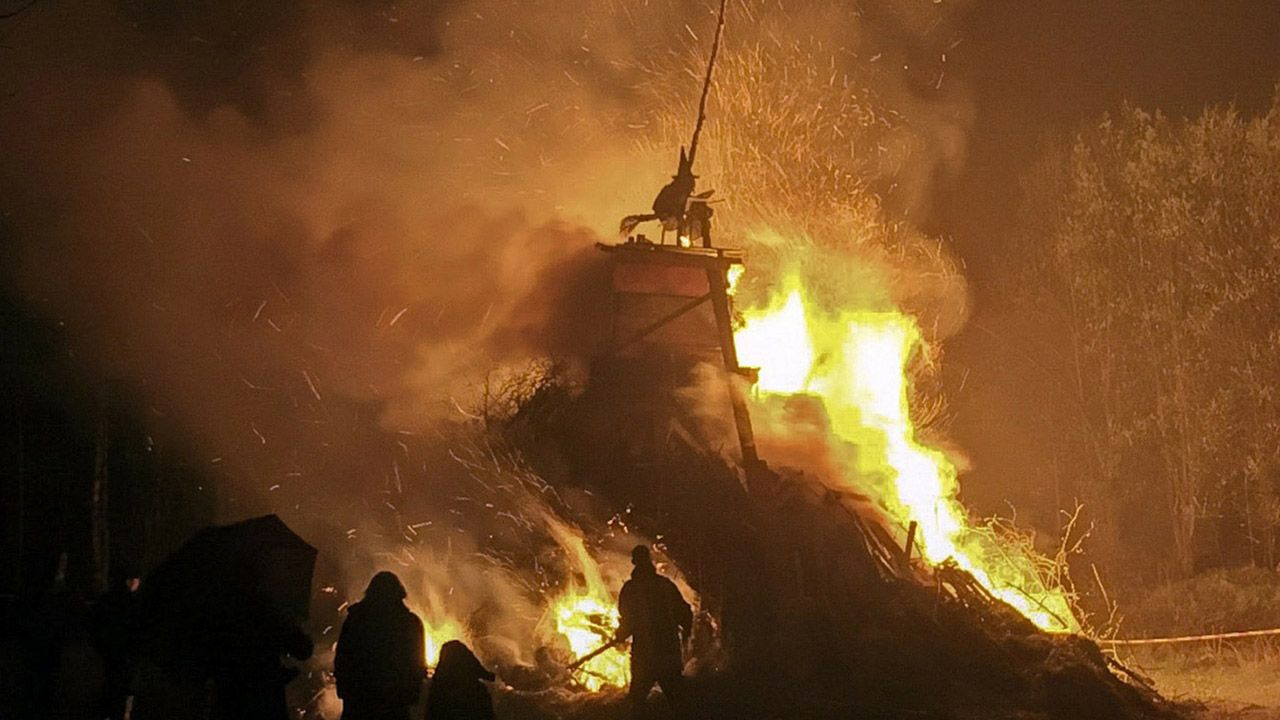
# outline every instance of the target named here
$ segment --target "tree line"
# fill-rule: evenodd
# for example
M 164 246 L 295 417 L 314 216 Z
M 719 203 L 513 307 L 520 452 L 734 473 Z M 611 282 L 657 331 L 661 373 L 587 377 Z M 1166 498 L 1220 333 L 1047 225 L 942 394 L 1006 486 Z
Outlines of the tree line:
M 1190 120 L 1126 107 L 1081 132 L 1071 144 L 1050 149 L 1025 182 L 1022 217 L 1015 230 L 1007 296 L 1049 329 L 1040 351 L 1054 356 L 1043 402 L 1050 427 L 1044 433 L 1058 467 L 1094 522 L 1093 549 L 1117 570 L 1142 569 L 1170 580 L 1208 567 L 1249 563 L 1275 569 L 1280 557 L 1280 262 L 1280 97 L 1267 113 L 1248 118 L 1233 108 L 1213 108 Z

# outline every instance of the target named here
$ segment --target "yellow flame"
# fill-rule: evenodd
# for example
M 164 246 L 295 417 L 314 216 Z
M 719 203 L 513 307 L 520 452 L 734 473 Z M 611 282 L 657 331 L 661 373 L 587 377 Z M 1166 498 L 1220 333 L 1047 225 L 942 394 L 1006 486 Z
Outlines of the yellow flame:
M 619 623 L 618 609 L 604 582 L 599 566 L 587 551 L 583 537 L 565 524 L 547 515 L 545 520 L 550 533 L 567 554 L 576 573 L 581 576 L 581 583 L 574 582 L 568 591 L 554 602 L 551 609 L 555 630 L 566 642 L 575 658 L 581 658 L 611 641 Z M 600 654 L 574 671 L 574 679 L 584 687 L 593 692 L 609 687 L 625 687 L 629 681 L 629 662 L 627 656 L 616 646 Z
M 758 388 L 769 392 L 793 394 L 807 390 L 810 376 L 814 363 L 814 351 L 805 317 L 805 310 L 799 289 L 794 289 L 787 295 L 785 301 L 763 314 L 749 317 L 747 325 L 734 334 L 740 363 L 759 368 Z
M 463 624 L 447 611 L 437 597 L 420 598 L 416 602 L 412 594 L 407 601 L 413 613 L 422 620 L 424 627 L 424 660 L 428 668 L 434 669 L 438 663 L 440 651 L 444 643 L 453 640 L 467 641 Z
M 610 641 L 618 626 L 619 618 L 617 607 L 610 598 L 597 596 L 589 593 L 570 592 L 563 596 L 554 607 L 555 630 L 565 639 L 575 658 L 582 658 Z M 610 649 L 590 660 L 575 671 L 574 678 L 590 691 L 599 691 L 607 686 L 624 687 L 629 681 L 629 663 L 625 654 L 616 647 Z
M 731 265 L 727 270 L 727 291 L 729 295 L 735 295 L 737 290 L 737 286 L 745 270 L 744 265 L 739 264 Z
M 741 364 L 760 368 L 758 387 L 762 394 L 787 395 L 805 393 L 817 396 L 826 408 L 834 435 L 857 448 L 856 477 L 845 479 L 872 495 L 902 527 L 917 521 L 920 553 L 933 565 L 950 559 L 969 572 L 995 596 L 1005 601 L 1042 629 L 1060 631 L 1079 630 L 1064 592 L 1045 587 L 1032 559 L 1014 549 L 997 547 L 995 539 L 972 528 L 958 498 L 957 467 L 943 452 L 919 443 L 909 409 L 909 362 L 923 339 L 914 318 L 896 311 L 824 313 L 806 299 L 798 274 L 790 273 L 777 297 L 764 310 L 744 313 L 745 325 L 734 334 Z
M 462 640 L 464 636 L 461 624 L 451 618 L 444 618 L 438 621 L 424 620 L 425 637 L 424 658 L 428 668 L 434 669 L 438 663 L 441 649 L 443 644 L 451 640 Z

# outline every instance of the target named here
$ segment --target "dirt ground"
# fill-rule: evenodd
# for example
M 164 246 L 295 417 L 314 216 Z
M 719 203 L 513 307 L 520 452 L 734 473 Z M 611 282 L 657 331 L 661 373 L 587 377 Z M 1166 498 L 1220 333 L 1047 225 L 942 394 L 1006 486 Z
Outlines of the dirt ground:
M 1199 716 L 1207 720 L 1280 720 L 1280 647 L 1244 643 L 1237 645 L 1225 644 L 1175 650 L 1147 650 L 1127 655 L 1123 660 L 1130 666 L 1142 672 L 1155 681 L 1157 688 L 1168 698 L 1200 704 Z

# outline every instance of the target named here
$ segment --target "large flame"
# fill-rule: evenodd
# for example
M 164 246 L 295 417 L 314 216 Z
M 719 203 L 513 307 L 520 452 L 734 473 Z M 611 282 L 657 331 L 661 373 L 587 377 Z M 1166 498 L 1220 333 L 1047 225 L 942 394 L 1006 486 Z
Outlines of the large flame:
M 909 409 L 909 362 L 922 340 L 915 319 L 898 311 L 862 311 L 824 312 L 806 297 L 798 273 L 789 272 L 778 295 L 762 310 L 743 312 L 745 325 L 734 334 L 741 364 L 759 368 L 758 390 L 765 395 L 809 394 L 820 399 L 829 417 L 833 434 L 857 448 L 852 476 L 844 479 L 875 498 L 902 527 L 917 522 L 920 553 L 935 566 L 949 559 L 972 574 L 992 594 L 1014 607 L 1039 627 L 1053 631 L 1075 631 L 1079 629 L 1064 592 L 1043 582 L 1033 559 L 1013 548 L 1001 547 L 998 539 L 969 525 L 967 513 L 958 501 L 957 468 L 944 452 L 919 443 Z

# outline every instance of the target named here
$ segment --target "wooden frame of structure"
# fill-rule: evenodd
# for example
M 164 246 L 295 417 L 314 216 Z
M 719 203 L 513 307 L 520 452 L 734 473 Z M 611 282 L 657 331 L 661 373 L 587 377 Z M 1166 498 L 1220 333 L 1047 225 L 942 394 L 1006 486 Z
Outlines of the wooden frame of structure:
M 715 342 L 724 369 L 731 375 L 754 380 L 755 370 L 740 366 L 734 340 L 729 296 L 728 271 L 733 265 L 743 265 L 742 251 L 720 248 L 697 248 L 636 242 L 620 244 L 598 244 L 598 248 L 614 256 L 614 273 L 615 317 L 618 313 L 617 296 L 626 294 L 663 298 L 670 307 L 660 314 L 619 337 L 616 326 L 607 354 L 615 356 L 654 338 L 708 304 L 714 316 Z M 729 381 L 729 392 L 737 434 L 745 468 L 749 470 L 759 464 L 752 425 L 740 383 Z

